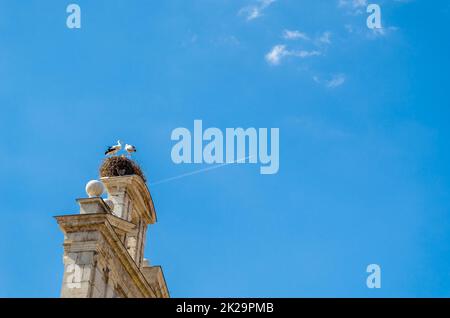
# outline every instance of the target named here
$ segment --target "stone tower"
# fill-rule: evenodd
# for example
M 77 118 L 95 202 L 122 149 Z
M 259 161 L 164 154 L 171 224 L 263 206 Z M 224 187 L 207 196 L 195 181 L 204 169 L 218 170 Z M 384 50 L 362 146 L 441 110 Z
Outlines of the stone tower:
M 169 294 L 161 267 L 149 265 L 148 261 L 144 259 L 144 251 L 146 235 L 148 225 L 156 222 L 156 214 L 151 196 L 139 167 L 132 161 L 124 157 L 113 157 L 106 159 L 100 171 L 102 178 L 98 181 L 90 181 L 85 188 L 90 197 L 77 199 L 80 209 L 79 214 L 59 216 L 55 217 L 64 235 L 64 273 L 61 293 L 61 297 L 100 298 L 113 298 L 117 297 L 136 298 L 168 298 Z M 101 197 L 106 187 L 107 199 Z

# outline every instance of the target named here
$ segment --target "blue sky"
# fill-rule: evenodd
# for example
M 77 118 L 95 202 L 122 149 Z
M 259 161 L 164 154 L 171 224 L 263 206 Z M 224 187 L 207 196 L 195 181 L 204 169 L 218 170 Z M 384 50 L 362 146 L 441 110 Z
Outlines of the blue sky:
M 62 279 L 62 235 L 52 215 L 77 213 L 76 198 L 85 196 L 85 182 L 96 178 L 105 147 L 120 138 L 140 148 L 136 158 L 152 182 L 209 167 L 205 165 L 175 165 L 171 159 L 171 131 L 178 127 L 192 128 L 194 119 L 202 119 L 204 127 L 280 127 L 280 171 L 274 175 L 260 175 L 258 165 L 232 165 L 150 187 L 158 214 L 158 223 L 150 227 L 146 255 L 153 264 L 162 264 L 172 297 L 256 296 L 293 297 L 315 296 L 336 297 L 450 296 L 450 238 L 449 99 L 448 95 L 450 2 L 446 1 L 377 1 L 382 10 L 383 31 L 374 33 L 366 27 L 365 1 L 238 0 L 98 1 L 74 0 L 82 9 L 82 29 L 72 31 L 65 26 L 67 1 L 0 1 L 0 130 L 3 144 L 1 150 L 0 297 L 58 297 Z M 375 290 L 366 288 L 366 265 L 378 263 L 382 270 L 382 289 Z

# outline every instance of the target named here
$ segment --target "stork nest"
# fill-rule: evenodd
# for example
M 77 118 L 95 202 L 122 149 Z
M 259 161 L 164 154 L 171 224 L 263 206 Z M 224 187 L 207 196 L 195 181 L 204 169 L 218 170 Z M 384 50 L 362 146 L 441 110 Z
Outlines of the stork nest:
M 146 179 L 144 174 L 139 165 L 130 159 L 124 156 L 113 156 L 105 159 L 99 169 L 100 177 L 111 177 L 133 175 L 137 175 L 141 177 L 145 183 Z

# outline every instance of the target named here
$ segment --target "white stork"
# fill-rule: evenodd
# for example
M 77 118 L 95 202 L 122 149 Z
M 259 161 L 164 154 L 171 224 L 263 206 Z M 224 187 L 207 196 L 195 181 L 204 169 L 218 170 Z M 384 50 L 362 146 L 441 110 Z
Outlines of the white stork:
M 119 151 L 121 150 L 122 146 L 121 141 L 119 140 L 116 142 L 119 144 L 111 146 L 105 151 L 105 155 L 111 155 L 115 154 Z
M 130 156 L 131 156 L 131 154 L 137 151 L 135 146 L 127 144 L 125 146 L 125 150 L 127 151 Z

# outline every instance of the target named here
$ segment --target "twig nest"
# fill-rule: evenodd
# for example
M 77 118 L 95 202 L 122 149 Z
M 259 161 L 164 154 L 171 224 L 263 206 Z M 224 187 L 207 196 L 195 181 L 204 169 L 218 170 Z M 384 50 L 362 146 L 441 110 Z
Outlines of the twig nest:
M 146 179 L 139 165 L 130 159 L 124 156 L 112 156 L 114 157 L 109 157 L 104 160 L 100 168 L 99 172 L 101 177 L 111 177 L 133 175 L 137 175 L 141 177 L 145 183 Z

